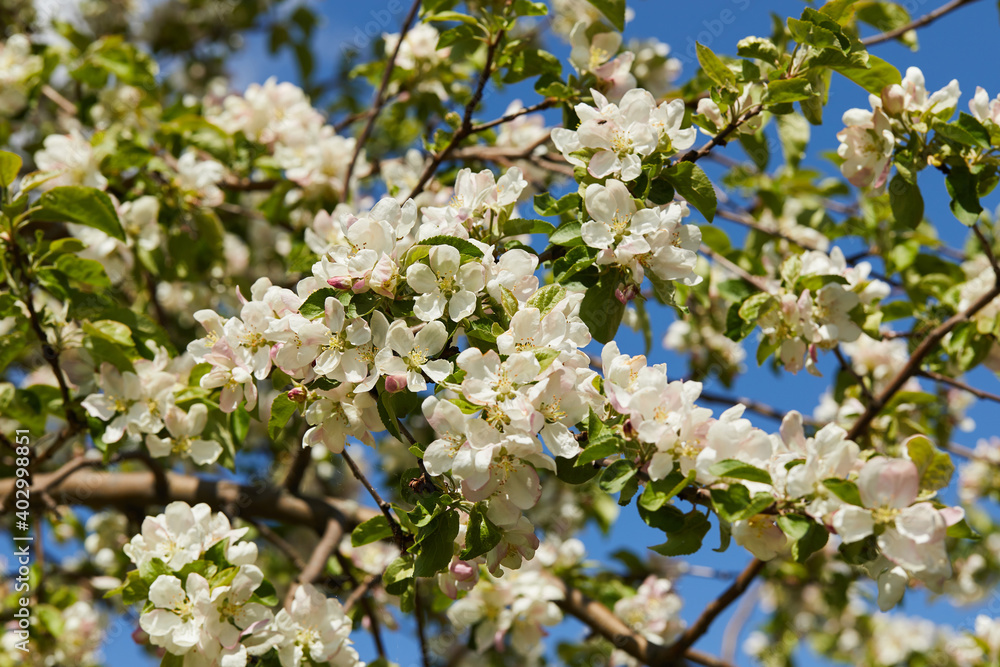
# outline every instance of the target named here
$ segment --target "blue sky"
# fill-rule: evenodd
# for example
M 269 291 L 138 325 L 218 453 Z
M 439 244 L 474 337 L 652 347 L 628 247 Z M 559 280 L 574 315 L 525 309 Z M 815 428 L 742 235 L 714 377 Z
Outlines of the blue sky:
M 668 43 L 684 64 L 683 79 L 695 72 L 694 41 L 698 40 L 720 53 L 734 53 L 737 41 L 746 36 L 771 34 L 771 11 L 781 17 L 800 15 L 805 3 L 795 0 L 707 0 L 681 3 L 643 0 L 629 3 L 636 15 L 625 31 L 626 38 L 654 36 Z M 915 53 L 894 42 L 873 47 L 873 52 L 903 70 L 910 65 L 923 69 L 929 90 L 936 90 L 957 77 L 963 94 L 959 109 L 964 110 L 978 84 L 995 96 L 1000 90 L 1000 71 L 983 46 L 995 44 L 998 27 L 996 3 L 976 2 L 919 32 L 921 50 Z M 327 16 L 316 35 L 319 78 L 329 75 L 344 46 L 376 31 L 397 31 L 409 2 L 378 0 L 368 3 L 332 1 L 311 3 L 315 10 Z M 755 368 L 750 347 L 749 372 L 737 382 L 733 394 L 762 397 L 782 410 L 796 409 L 811 414 L 819 395 L 833 378 L 833 364 L 828 355 L 822 359 L 823 379 L 803 373 L 776 378 L 766 369 Z M 830 171 L 819 155 L 835 148 L 840 114 L 849 107 L 868 107 L 867 94 L 851 82 L 835 76 L 824 127 L 814 128 L 806 162 Z M 643 546 L 661 543 L 664 537 L 641 522 L 633 507 L 624 508 L 609 537 L 590 530 L 584 537 L 591 559 L 606 560 L 609 554 L 626 545 L 640 553 Z M 249 36 L 245 53 L 234 64 L 235 88 L 273 76 L 294 80 L 296 70 L 288 57 L 270 58 L 260 36 Z M 966 229 L 950 215 L 943 180 L 937 172 L 923 174 L 921 180 L 928 218 L 937 224 L 940 236 L 956 246 L 965 238 Z M 955 609 L 943 601 L 933 602 L 911 591 L 901 611 L 958 626 L 965 625 L 978 611 L 974 608 Z M 690 622 L 727 583 L 688 576 L 680 581 L 679 590 L 685 600 L 684 617 Z M 706 547 L 691 562 L 727 571 L 740 570 L 749 557 L 735 545 L 722 555 L 709 550 L 717 545 L 717 532 L 706 537 Z M 958 443 L 973 447 L 978 439 L 997 433 L 1000 422 L 994 406 L 979 403 L 969 412 L 978 425 L 973 434 L 955 434 Z M 143 665 L 149 662 L 124 632 L 105 649 L 109 665 Z M 480 119 L 497 117 L 517 93 L 529 104 L 532 91 L 514 90 L 491 95 Z M 390 634 L 386 642 L 390 657 L 407 666 L 415 648 L 410 638 Z M 654 344 L 650 363 L 667 362 L 670 376 L 676 378 L 687 372 L 684 360 Z M 718 654 L 731 609 L 696 646 L 710 653 Z M 667 308 L 653 309 L 654 340 L 658 341 L 674 316 Z M 972 382 L 987 390 L 998 391 L 997 378 L 986 371 L 972 374 Z M 621 346 L 625 352 L 641 353 L 642 338 L 623 330 Z M 938 6 L 937 0 L 908 0 L 912 16 L 922 15 Z M 363 657 L 371 660 L 375 656 L 364 632 L 358 631 L 355 638 Z M 570 621 L 557 637 L 582 637 L 584 629 Z M 739 237 L 740 229 L 719 219 L 715 224 Z M 997 205 L 996 196 L 983 202 L 989 210 Z M 761 618 L 755 615 L 745 627 L 744 634 Z M 763 420 L 759 425 L 772 431 L 777 425 Z M 564 56 L 565 49 L 553 41 L 552 48 Z M 738 156 L 741 150 L 734 145 L 725 151 Z M 749 664 L 741 654 L 738 664 Z

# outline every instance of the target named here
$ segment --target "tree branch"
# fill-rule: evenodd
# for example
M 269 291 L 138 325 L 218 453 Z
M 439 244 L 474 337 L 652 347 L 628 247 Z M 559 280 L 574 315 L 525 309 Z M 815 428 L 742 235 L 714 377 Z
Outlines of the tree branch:
M 386 93 L 397 58 L 400 49 L 421 4 L 421 0 L 414 0 L 407 15 L 404 20 L 398 40 L 385 68 L 381 82 L 375 98 L 371 112 L 361 134 L 356 142 L 354 150 L 345 175 L 343 192 L 341 200 L 346 202 L 350 191 L 350 182 L 359 156 L 372 132 L 373 127 L 380 112 L 386 101 Z
M 909 31 L 929 24 L 964 5 L 973 3 L 976 0 L 952 0 L 952 1 L 931 12 L 895 29 L 861 39 L 861 43 L 866 47 L 878 44 L 898 38 Z
M 434 156 L 431 162 L 425 169 L 418 182 L 408 196 L 408 198 L 413 198 L 422 192 L 438 168 L 457 146 L 463 140 L 473 132 L 472 115 L 482 98 L 485 87 L 492 73 L 493 63 L 497 48 L 504 37 L 505 32 L 500 30 L 495 39 L 489 42 L 485 62 L 472 98 L 466 106 L 462 124 L 454 133 L 451 139 L 444 149 Z
M 751 118 L 760 114 L 763 108 L 759 103 L 747 109 L 738 115 L 723 128 L 708 142 L 698 149 L 689 151 L 682 157 L 677 162 L 691 162 L 693 163 L 706 156 L 717 146 L 725 146 L 729 139 L 730 135 L 734 133 L 742 124 Z
M 713 622 L 729 605 L 743 594 L 763 568 L 765 564 L 762 560 L 755 558 L 741 573 L 737 578 L 721 595 L 706 606 L 699 617 L 687 630 L 678 641 L 671 646 L 668 652 L 669 658 L 678 659 L 700 638 L 705 634 Z
M 130 508 L 154 506 L 173 501 L 182 501 L 192 505 L 204 502 L 217 511 L 313 528 L 318 532 L 323 531 L 331 519 L 340 522 L 346 531 L 378 514 L 374 511 L 346 500 L 293 495 L 281 489 L 265 485 L 244 485 L 222 480 L 210 480 L 168 472 L 164 474 L 167 491 L 161 499 L 156 488 L 156 474 L 149 472 L 102 472 L 81 470 L 53 484 L 54 474 L 35 475 L 34 486 L 45 489 L 54 500 L 62 504 L 81 505 L 97 508 L 110 507 Z M 0 498 L 6 498 L 14 488 L 15 479 L 0 480 Z M 0 512 L 7 510 L 6 502 Z
M 961 381 L 933 371 L 922 369 L 917 371 L 916 375 L 965 391 L 981 399 L 988 400 L 995 402 L 1000 403 L 1000 396 L 971 386 Z
M 406 550 L 406 539 L 399 524 L 393 515 L 391 507 L 388 502 L 385 501 L 349 455 L 345 449 L 341 454 L 354 476 L 366 489 L 378 506 L 382 513 L 386 518 L 394 537 L 395 542 L 402 552 Z

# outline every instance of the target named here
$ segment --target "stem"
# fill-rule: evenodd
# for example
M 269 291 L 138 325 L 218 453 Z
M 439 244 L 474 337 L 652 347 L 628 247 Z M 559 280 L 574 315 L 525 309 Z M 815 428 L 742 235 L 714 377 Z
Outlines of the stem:
M 952 1 L 929 13 L 912 21 L 905 25 L 892 30 L 881 33 L 862 39 L 861 42 L 866 47 L 878 44 L 895 39 L 909 31 L 930 24 L 939 18 L 964 5 L 973 3 L 976 0 L 952 0 Z
M 442 151 L 435 155 L 431 162 L 425 169 L 418 182 L 407 197 L 412 199 L 422 192 L 438 168 L 457 146 L 460 142 L 473 133 L 472 114 L 482 99 L 483 94 L 486 84 L 490 77 L 496 51 L 505 34 L 504 30 L 500 30 L 495 39 L 489 42 L 485 62 L 472 98 L 466 106 L 461 126 L 456 130 L 451 139 Z
M 386 518 L 393 533 L 394 539 L 401 551 L 406 551 L 406 539 L 399 524 L 393 515 L 390 504 L 383 499 L 379 493 L 361 471 L 346 450 L 342 452 L 342 456 L 352 472 L 354 476 L 366 489 L 378 506 L 382 513 Z
M 346 172 L 341 200 L 347 201 L 350 190 L 350 184 L 357 160 L 371 134 L 375 122 L 386 100 L 385 94 L 393 72 L 399 51 L 421 4 L 421 0 L 414 0 L 407 15 L 404 20 L 398 40 L 386 66 L 380 85 L 375 98 L 372 110 L 358 139 Z

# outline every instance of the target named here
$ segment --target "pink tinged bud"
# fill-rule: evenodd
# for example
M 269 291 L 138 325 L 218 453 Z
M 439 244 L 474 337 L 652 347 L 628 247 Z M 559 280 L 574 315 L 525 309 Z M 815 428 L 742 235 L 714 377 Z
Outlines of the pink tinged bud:
M 133 640 L 136 644 L 143 645 L 147 645 L 149 642 L 149 635 L 145 631 L 140 628 L 136 628 L 132 633 L 131 636 Z
M 818 361 L 818 353 L 817 348 L 815 344 L 810 344 L 808 350 L 809 357 L 814 364 Z
M 338 276 L 327 279 L 327 282 L 330 286 L 336 289 L 350 289 L 352 286 L 351 278 L 348 276 Z
M 354 293 L 361 293 L 367 290 L 368 288 L 366 279 L 362 279 L 355 281 L 351 288 Z
M 636 287 L 631 284 L 623 288 L 620 286 L 616 288 L 615 293 L 616 298 L 622 303 L 625 304 L 634 298 L 636 294 Z
M 385 380 L 385 388 L 388 393 L 396 393 L 405 390 L 407 386 L 407 380 L 405 375 L 393 375 L 391 376 L 387 376 Z
M 306 401 L 306 390 L 302 387 L 295 387 L 287 392 L 287 398 L 294 402 L 300 403 Z
M 475 568 L 470 564 L 468 562 L 459 560 L 453 563 L 450 569 L 456 580 L 461 581 L 465 581 L 473 577 L 476 573 Z

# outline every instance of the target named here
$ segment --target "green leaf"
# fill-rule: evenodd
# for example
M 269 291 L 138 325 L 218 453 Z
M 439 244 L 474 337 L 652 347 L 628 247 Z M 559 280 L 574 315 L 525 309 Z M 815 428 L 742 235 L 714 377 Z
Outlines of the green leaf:
M 360 524 L 352 531 L 351 538 L 352 547 L 360 547 L 375 542 L 393 537 L 393 532 L 389 524 L 387 519 L 382 513 Z
M 832 65 L 831 67 L 860 86 L 869 93 L 880 96 L 882 90 L 887 86 L 901 83 L 902 78 L 898 70 L 891 64 L 873 55 L 868 55 L 869 68 L 847 65 Z
M 767 484 L 772 484 L 770 474 L 766 471 L 744 462 L 733 459 L 726 459 L 713 464 L 709 469 L 709 474 L 724 478 L 740 479 Z
M 623 31 L 625 24 L 625 12 L 626 4 L 625 0 L 589 0 L 590 4 L 599 10 L 611 23 L 617 30 Z
M 584 244 L 581 233 L 582 222 L 574 220 L 562 224 L 551 233 L 549 242 L 553 245 L 558 245 L 566 247 L 579 246 Z
M 0 186 L 5 188 L 10 187 L 18 175 L 22 165 L 22 161 L 21 157 L 13 153 L 5 151 L 0 151 Z
M 55 222 L 71 222 L 95 228 L 116 239 L 125 242 L 126 238 L 113 204 L 109 196 L 97 189 L 79 186 L 61 186 L 43 193 L 38 202 L 42 209 L 33 216 L 37 220 Z
M 957 219 L 967 226 L 971 226 L 975 224 L 983 210 L 979 200 L 975 176 L 973 176 L 967 166 L 963 163 L 952 167 L 945 180 L 947 190 L 952 199 L 950 206 Z
M 964 517 L 962 520 L 948 527 L 946 533 L 948 538 L 959 539 L 981 540 L 981 535 L 972 528 L 967 522 Z
M 722 519 L 731 523 L 735 521 L 748 519 L 758 514 L 772 505 L 775 499 L 770 494 L 763 492 L 758 493 L 751 497 L 747 488 L 741 484 L 732 484 L 727 489 L 715 488 L 710 491 L 714 509 Z
M 625 305 L 616 297 L 616 291 L 621 282 L 622 273 L 616 269 L 603 274 L 597 284 L 587 289 L 580 307 L 580 316 L 588 328 L 594 340 L 604 344 L 613 339 L 617 332 L 625 312 Z
M 825 528 L 806 516 L 793 514 L 786 514 L 778 517 L 777 521 L 779 526 L 792 544 L 792 557 L 799 562 L 803 562 L 813 553 L 825 546 L 829 537 L 829 533 Z
M 561 285 L 553 284 L 542 287 L 527 300 L 527 307 L 537 308 L 543 316 L 549 313 L 567 294 L 567 290 Z
M 540 215 L 547 216 L 559 216 L 575 209 L 579 209 L 582 203 L 582 197 L 576 192 L 572 192 L 557 200 L 547 193 L 536 194 L 533 201 L 534 210 Z
M 589 481 L 595 477 L 601 470 L 593 465 L 587 465 L 575 466 L 575 459 L 569 459 L 561 457 L 555 457 L 557 471 L 556 476 L 562 481 L 569 484 L 579 485 Z
M 459 557 L 464 560 L 469 560 L 485 554 L 499 544 L 503 536 L 502 532 L 487 516 L 481 503 L 477 503 L 470 512 L 468 525 L 465 537 L 466 550 L 462 551 Z
M 909 181 L 898 173 L 891 179 L 888 189 L 891 207 L 895 220 L 910 229 L 915 229 L 923 219 L 924 213 L 924 203 L 920 189 L 916 184 Z
M 440 514 L 433 520 L 419 534 L 417 543 L 411 550 L 419 548 L 414 564 L 414 577 L 431 577 L 448 566 L 454 553 L 455 540 L 459 531 L 459 519 L 457 511 L 447 511 Z
M 776 104 L 792 102 L 808 99 L 815 94 L 809 81 L 804 78 L 794 78 L 790 79 L 779 79 L 768 83 L 766 93 L 765 101 L 770 104 Z
M 456 237 L 442 235 L 433 237 L 419 242 L 420 245 L 426 245 L 430 246 L 441 245 L 449 245 L 459 250 L 461 254 L 469 255 L 478 258 L 483 258 L 483 252 L 475 245 L 467 240 Z
M 667 542 L 649 548 L 662 556 L 673 557 L 693 554 L 700 549 L 702 542 L 710 527 L 710 523 L 706 516 L 695 510 L 683 516 L 683 524 L 679 529 L 668 534 Z
M 717 55 L 709 48 L 703 45 L 699 42 L 696 42 L 696 49 L 698 61 L 706 75 L 719 86 L 732 90 L 736 90 L 736 82 L 735 75 Z
M 615 461 L 605 469 L 599 482 L 600 488 L 609 494 L 620 493 L 628 481 L 634 477 L 637 471 L 633 463 L 625 460 L 620 459 Z
M 834 478 L 823 480 L 824 486 L 832 493 L 841 500 L 851 505 L 862 507 L 863 505 L 857 485 L 852 481 Z
M 911 461 L 917 466 L 920 477 L 920 486 L 922 490 L 936 491 L 946 487 L 950 481 L 954 471 L 954 465 L 950 456 L 945 452 L 939 450 L 925 435 L 914 435 L 904 441 L 907 454 Z
M 651 512 L 655 512 L 665 505 L 692 482 L 697 474 L 693 469 L 686 477 L 679 471 L 674 471 L 664 478 L 647 483 L 646 487 L 638 502 L 641 507 Z
M 267 426 L 267 431 L 269 436 L 272 440 L 276 440 L 278 435 L 295 412 L 298 404 L 290 399 L 284 391 L 278 395 L 274 400 L 272 404 Z
M 776 45 L 769 39 L 751 36 L 740 40 L 737 45 L 737 54 L 745 58 L 751 58 L 765 61 L 773 65 L 778 65 L 780 61 L 781 53 Z
M 738 311 L 740 318 L 746 322 L 755 324 L 762 316 L 778 306 L 777 300 L 772 295 L 765 293 L 756 293 L 744 301 L 739 307 Z
M 387 567 L 383 575 L 383 586 L 386 592 L 392 595 L 401 595 L 409 586 L 409 582 L 414 578 L 414 563 L 412 559 L 409 555 L 404 554 L 400 556 Z
M 664 171 L 662 177 L 672 184 L 677 193 L 685 199 L 704 216 L 707 221 L 711 222 L 714 218 L 717 206 L 717 196 L 713 185 L 702 169 L 692 162 L 680 162 Z
M 503 226 L 503 232 L 504 236 L 512 236 L 537 233 L 544 234 L 551 234 L 555 228 L 551 223 L 540 220 L 515 218 L 507 221 Z
M 102 263 L 95 260 L 82 258 L 72 254 L 65 254 L 58 257 L 55 263 L 56 268 L 74 281 L 100 289 L 110 288 L 111 284 Z

